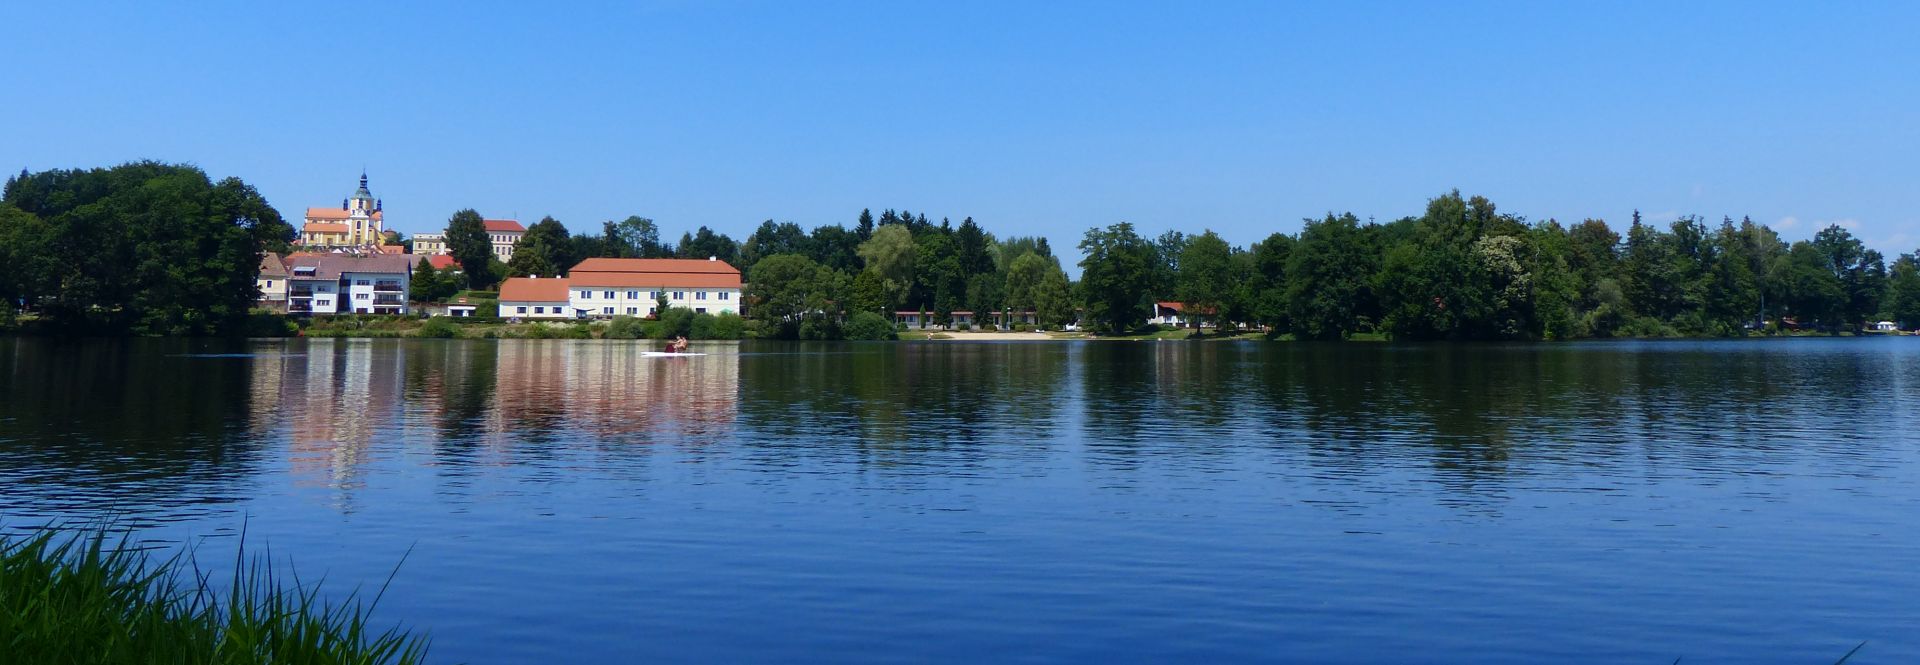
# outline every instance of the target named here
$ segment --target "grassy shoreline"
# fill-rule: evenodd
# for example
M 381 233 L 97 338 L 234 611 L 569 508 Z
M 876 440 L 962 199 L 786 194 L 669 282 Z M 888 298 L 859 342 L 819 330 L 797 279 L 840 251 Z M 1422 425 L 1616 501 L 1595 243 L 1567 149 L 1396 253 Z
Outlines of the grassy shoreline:
M 188 552 L 156 559 L 123 537 L 111 540 L 104 529 L 45 529 L 29 535 L 0 535 L 0 630 L 9 663 L 349 663 L 367 665 L 424 663 L 428 642 L 397 627 L 378 632 L 368 621 L 380 594 L 363 603 L 357 592 L 329 605 L 319 598 L 318 586 L 283 582 L 265 557 L 237 554 L 235 571 L 226 592 L 215 592 Z

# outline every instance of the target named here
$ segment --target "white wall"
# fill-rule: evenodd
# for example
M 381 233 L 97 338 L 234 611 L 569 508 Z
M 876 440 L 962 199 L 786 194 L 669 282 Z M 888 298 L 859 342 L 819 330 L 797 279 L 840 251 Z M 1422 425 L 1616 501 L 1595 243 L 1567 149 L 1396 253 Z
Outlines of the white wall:
M 566 319 L 573 318 L 571 305 L 563 302 L 533 301 L 503 301 L 499 302 L 499 316 L 505 318 L 542 319 Z M 542 310 L 536 313 L 535 308 Z M 524 312 L 519 309 L 525 307 Z
M 648 316 L 653 314 L 657 303 L 656 293 L 663 295 L 668 299 L 670 307 L 682 307 L 712 314 L 739 312 L 740 293 L 738 289 L 672 289 L 575 286 L 570 287 L 570 299 L 574 307 L 586 310 L 594 317 L 631 316 Z

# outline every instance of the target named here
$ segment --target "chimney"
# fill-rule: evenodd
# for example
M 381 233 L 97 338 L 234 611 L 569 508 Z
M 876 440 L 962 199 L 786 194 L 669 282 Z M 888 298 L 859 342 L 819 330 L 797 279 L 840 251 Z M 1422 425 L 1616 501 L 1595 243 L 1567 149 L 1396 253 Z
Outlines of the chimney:
M 710 263 L 712 261 L 717 261 L 717 256 L 710 255 L 709 259 Z

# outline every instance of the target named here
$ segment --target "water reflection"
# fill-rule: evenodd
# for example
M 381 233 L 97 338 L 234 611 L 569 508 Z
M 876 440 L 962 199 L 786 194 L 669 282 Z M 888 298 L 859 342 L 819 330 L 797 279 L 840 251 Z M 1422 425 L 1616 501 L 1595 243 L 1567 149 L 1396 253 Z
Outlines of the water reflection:
M 1053 660 L 1360 660 L 1667 662 L 1702 652 L 1735 661 L 1836 658 L 1805 635 L 1869 639 L 1889 663 L 1920 657 L 1910 630 L 1920 539 L 1906 526 L 1920 497 L 1920 343 L 1911 339 L 1451 346 L 1113 342 L 1081 343 L 714 344 L 692 359 L 644 358 L 645 343 L 554 340 L 0 341 L 0 524 L 120 514 L 148 533 L 219 532 L 247 519 L 281 551 L 352 581 L 379 583 L 400 553 L 418 544 L 421 562 L 388 599 L 400 616 L 431 626 L 448 661 L 763 660 L 995 658 L 1015 651 Z

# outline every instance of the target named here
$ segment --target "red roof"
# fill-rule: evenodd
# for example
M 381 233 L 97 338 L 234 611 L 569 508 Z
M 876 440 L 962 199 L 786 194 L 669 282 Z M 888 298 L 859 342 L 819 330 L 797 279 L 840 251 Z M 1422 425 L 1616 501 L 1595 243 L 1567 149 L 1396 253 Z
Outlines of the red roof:
M 344 208 L 324 208 L 308 207 L 305 218 L 312 219 L 344 220 L 350 218 L 350 212 Z M 372 211 L 371 220 L 382 220 L 382 211 Z
M 327 223 L 311 222 L 304 225 L 302 231 L 305 233 L 347 233 L 349 229 L 348 225 L 339 223 Z
M 499 289 L 499 301 L 534 302 L 569 302 L 569 280 L 562 278 L 531 278 L 520 277 L 507 279 Z
M 739 274 L 739 270 L 724 261 L 696 259 L 650 259 L 588 258 L 573 267 L 572 272 L 678 273 Z
M 576 284 L 584 286 L 632 288 L 640 287 L 741 289 L 741 276 L 738 269 L 722 261 L 691 259 L 633 259 L 589 258 L 576 265 L 569 273 L 569 278 Z
M 488 219 L 483 221 L 486 230 L 490 232 L 523 232 L 527 229 L 515 220 L 506 220 Z
M 1189 309 L 1189 305 L 1176 302 L 1157 302 L 1156 304 L 1159 308 L 1184 313 Z M 1210 308 L 1205 309 L 1193 308 L 1196 312 L 1202 315 L 1211 315 L 1215 312 Z
M 450 267 L 458 268 L 458 266 L 453 256 L 444 254 L 436 254 L 427 256 L 430 265 L 437 270 L 444 270 Z
M 593 272 L 583 273 L 576 270 L 570 274 L 568 279 L 578 286 L 594 287 L 673 289 L 741 289 L 742 283 L 738 274 L 661 273 Z

